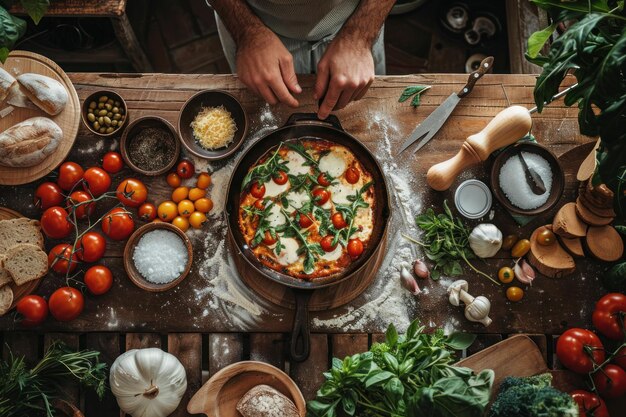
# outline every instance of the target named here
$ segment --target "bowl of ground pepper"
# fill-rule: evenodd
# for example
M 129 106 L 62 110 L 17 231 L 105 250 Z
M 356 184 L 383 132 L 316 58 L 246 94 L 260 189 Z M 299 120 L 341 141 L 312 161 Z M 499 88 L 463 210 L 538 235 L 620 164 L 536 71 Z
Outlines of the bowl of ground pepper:
M 150 176 L 161 175 L 171 169 L 178 159 L 180 152 L 180 140 L 174 127 L 166 120 L 157 116 L 144 116 L 133 121 L 123 133 L 120 144 L 121 153 L 124 160 L 131 169 L 139 173 Z

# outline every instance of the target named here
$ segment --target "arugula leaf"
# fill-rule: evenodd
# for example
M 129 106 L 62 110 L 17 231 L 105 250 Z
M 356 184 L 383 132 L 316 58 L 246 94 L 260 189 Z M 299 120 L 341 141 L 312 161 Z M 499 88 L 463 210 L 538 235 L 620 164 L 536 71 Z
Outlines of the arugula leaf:
M 278 147 L 266 161 L 256 166 L 247 173 L 242 182 L 241 189 L 242 191 L 254 181 L 262 184 L 270 180 L 277 171 L 289 172 L 289 169 L 287 165 L 287 161 L 282 159 L 279 152 L 284 143 L 280 143 Z
M 314 168 L 318 169 L 318 161 L 313 158 L 308 152 L 302 143 L 298 142 L 291 141 L 289 142 L 285 142 L 285 145 L 299 154 L 305 158 L 305 165 L 314 167 Z

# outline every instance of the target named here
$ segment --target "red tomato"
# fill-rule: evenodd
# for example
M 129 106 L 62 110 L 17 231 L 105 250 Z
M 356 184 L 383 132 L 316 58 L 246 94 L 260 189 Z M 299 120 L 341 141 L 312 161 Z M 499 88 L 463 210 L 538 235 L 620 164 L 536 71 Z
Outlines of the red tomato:
M 131 235 L 134 229 L 134 222 L 130 214 L 122 208 L 117 207 L 111 210 L 105 215 L 102 221 L 102 229 L 105 235 L 114 240 L 125 240 Z
M 86 203 L 93 199 L 87 192 L 79 190 L 71 193 L 67 200 L 67 206 L 66 210 L 70 213 L 73 208 L 75 210 L 75 214 L 77 219 L 83 219 L 91 216 L 95 209 L 95 202 Z
M 556 349 L 557 356 L 560 362 L 567 368 L 577 373 L 584 374 L 592 371 L 594 362 L 597 364 L 604 362 L 605 358 L 604 348 L 598 337 L 591 331 L 579 328 L 571 328 L 562 334 L 558 339 Z
M 334 236 L 330 235 L 325 236 L 321 239 L 320 244 L 322 248 L 325 252 L 332 252 L 337 246 L 337 244 L 333 245 Z
M 332 222 L 335 229 L 341 229 L 347 226 L 347 224 L 341 212 L 337 212 L 332 215 Z
M 183 179 L 187 179 L 191 178 L 194 174 L 195 170 L 194 166 L 192 162 L 188 160 L 183 160 L 178 163 L 176 170 L 177 175 L 181 178 Z
M 318 184 L 324 187 L 327 187 L 331 185 L 331 181 L 328 176 L 327 174 L 322 172 L 322 174 L 321 172 L 317 178 L 317 180 Z
M 309 215 L 300 212 L 298 222 L 300 227 L 302 228 L 306 228 L 310 227 L 313 223 L 313 221 Z
M 59 169 L 59 175 L 57 181 L 57 183 L 61 189 L 65 191 L 69 191 L 83 178 L 84 172 L 83 168 L 79 165 L 73 162 L 66 162 L 61 165 Z
M 626 370 L 626 347 L 624 347 L 615 353 L 614 359 L 613 357 L 613 362 L 620 366 L 622 369 Z
M 119 153 L 115 152 L 107 152 L 104 156 L 102 162 L 102 168 L 110 174 L 114 174 L 118 172 L 122 169 L 124 165 L 122 157 Z
M 252 196 L 258 199 L 264 198 L 263 197 L 266 191 L 265 185 L 261 184 L 260 186 L 257 182 L 254 182 L 251 187 L 250 192 Z
M 353 239 L 350 239 L 347 246 L 347 250 L 349 255 L 353 258 L 357 258 L 363 253 L 364 249 L 364 248 L 363 244 L 361 240 L 357 238 Z
M 288 176 L 285 172 L 281 171 L 277 171 L 274 175 L 273 177 L 273 181 L 277 184 L 282 185 L 286 184 L 288 180 Z
M 48 314 L 48 305 L 46 301 L 43 297 L 36 295 L 27 295 L 19 300 L 16 305 L 16 309 L 18 313 L 24 316 L 24 318 L 21 322 L 22 326 L 29 327 L 36 326 L 44 321 Z
M 72 253 L 72 245 L 65 243 L 57 245 L 50 250 L 48 257 L 48 264 L 51 269 L 59 274 L 65 275 L 73 272 L 76 268 L 78 261 L 77 253 Z
M 265 205 L 262 199 L 259 199 L 254 202 L 254 207 L 259 210 L 265 210 Z
M 111 270 L 105 266 L 97 265 L 93 266 L 87 270 L 84 277 L 84 281 L 88 289 L 92 294 L 97 295 L 101 295 L 109 291 L 112 286 L 113 282 L 113 278 Z
M 596 394 L 582 390 L 575 390 L 570 393 L 570 395 L 578 405 L 579 409 L 579 417 L 609 417 L 608 410 L 604 401 Z
M 149 222 L 155 219 L 157 215 L 157 208 L 154 204 L 150 203 L 143 203 L 138 209 L 138 215 L 140 219 L 146 222 Z
M 100 168 L 96 167 L 91 167 L 86 170 L 83 176 L 84 183 L 83 184 L 83 188 L 87 191 L 91 193 L 95 198 L 103 194 L 109 190 L 111 183 L 111 179 L 108 173 L 104 170 Z
M 129 178 L 122 181 L 117 188 L 117 197 L 120 202 L 129 207 L 138 207 L 146 201 L 148 192 L 146 186 L 139 180 L 133 178 Z
M 40 209 L 45 210 L 51 207 L 61 205 L 64 199 L 64 196 L 60 187 L 56 184 L 52 182 L 44 182 L 38 186 L 35 192 L 34 197 L 34 205 Z
M 599 395 L 606 399 L 611 399 L 618 398 L 626 394 L 626 372 L 621 367 L 612 364 L 608 364 L 593 374 L 593 380 Z
M 312 193 L 315 204 L 319 205 L 320 206 L 325 204 L 330 198 L 330 193 L 328 190 L 321 188 L 315 188 Z
M 615 340 L 620 340 L 624 339 L 625 335 L 623 331 L 620 327 L 620 320 L 622 326 L 626 326 L 626 295 L 619 293 L 609 293 L 602 297 L 596 304 L 592 317 L 593 324 L 600 333 L 608 338 Z
M 96 232 L 86 232 L 80 239 L 77 245 L 76 253 L 79 259 L 85 262 L 91 263 L 92 262 L 96 262 L 103 257 L 106 249 L 106 240 L 102 235 Z
M 84 297 L 80 291 L 72 287 L 62 287 L 53 292 L 49 299 L 49 306 L 50 312 L 55 319 L 59 321 L 70 321 L 78 317 L 84 308 Z
M 54 239 L 61 239 L 67 237 L 73 229 L 72 223 L 68 219 L 68 213 L 63 207 L 53 206 L 44 211 L 41 220 L 41 227 L 47 237 Z
M 265 231 L 265 233 L 263 239 L 263 243 L 267 245 L 272 245 L 276 243 L 277 241 L 277 239 L 273 237 L 269 231 Z
M 347 182 L 351 184 L 355 184 L 359 181 L 360 175 L 360 173 L 356 168 L 350 167 L 345 171 L 344 175 Z

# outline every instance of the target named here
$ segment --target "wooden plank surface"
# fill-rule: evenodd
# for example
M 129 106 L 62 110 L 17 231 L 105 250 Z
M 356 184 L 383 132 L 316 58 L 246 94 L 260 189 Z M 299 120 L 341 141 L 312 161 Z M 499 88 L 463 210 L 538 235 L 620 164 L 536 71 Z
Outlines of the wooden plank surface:
M 209 375 L 213 375 L 226 366 L 239 361 L 243 360 L 243 336 L 240 334 L 209 334 Z
M 266 362 L 282 370 L 285 370 L 286 342 L 289 336 L 279 333 L 253 333 L 249 335 L 250 351 L 250 360 Z
M 168 352 L 177 357 L 185 368 L 187 380 L 187 389 L 178 407 L 171 415 L 172 417 L 188 416 L 186 409 L 187 404 L 189 400 L 202 384 L 202 348 L 201 350 L 202 339 L 200 334 L 180 334 L 176 333 L 168 335 Z
M 55 0 L 50 2 L 50 6 L 46 12 L 46 16 L 65 17 L 116 17 L 125 13 L 127 0 Z M 10 8 L 11 13 L 18 14 L 26 14 L 20 5 L 15 5 Z
M 306 401 L 314 398 L 316 392 L 325 379 L 322 373 L 327 371 L 330 367 L 328 360 L 329 353 L 328 348 L 328 335 L 324 334 L 311 334 L 311 352 L 309 357 L 306 361 L 299 363 L 291 363 L 290 370 L 290 375 L 300 389 Z
M 44 353 L 52 343 L 61 342 L 71 349 L 76 350 L 80 349 L 79 335 L 71 333 L 48 333 L 44 335 Z M 64 395 L 63 399 L 68 402 L 75 405 L 80 406 L 80 389 L 78 385 L 72 382 L 67 381 L 62 384 L 62 391 Z
M 120 349 L 120 339 L 118 333 L 88 333 L 86 336 L 86 348 L 96 350 L 101 352 L 100 361 L 106 363 L 109 369 L 111 365 L 121 352 Z M 85 395 L 85 403 L 84 410 L 86 416 L 116 416 L 121 414 L 115 398 L 109 389 L 101 402 L 93 391 L 88 391 Z

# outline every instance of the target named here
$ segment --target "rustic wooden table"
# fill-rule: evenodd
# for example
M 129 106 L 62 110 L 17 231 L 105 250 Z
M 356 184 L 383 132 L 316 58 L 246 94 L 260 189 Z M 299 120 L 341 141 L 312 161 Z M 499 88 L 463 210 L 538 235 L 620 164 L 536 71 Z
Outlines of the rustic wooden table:
M 561 279 L 538 278 L 519 304 L 506 301 L 504 290 L 476 274 L 465 271 L 472 295 L 485 294 L 492 302 L 493 324 L 486 328 L 464 320 L 462 309 L 450 306 L 444 293 L 452 279 L 419 282 L 427 290 L 415 298 L 399 287 L 398 266 L 421 255 L 415 247 L 400 237 L 400 232 L 417 235 L 412 217 L 428 207 L 439 209 L 444 199 L 452 200 L 454 189 L 441 193 L 430 190 L 424 180 L 428 167 L 455 154 L 464 138 L 480 130 L 497 112 L 514 103 L 532 108 L 533 75 L 486 75 L 460 104 L 434 140 L 416 155 L 408 152 L 395 155 L 402 140 L 453 91 L 459 90 L 466 80 L 466 75 L 428 75 L 378 78 L 364 99 L 337 113 L 344 129 L 367 145 L 379 159 L 389 180 L 394 210 L 388 252 L 374 283 L 361 295 L 344 307 L 312 313 L 312 354 L 305 363 L 288 363 L 285 347 L 294 311 L 265 301 L 241 284 L 224 243 L 226 228 L 221 211 L 230 172 L 239 153 L 231 160 L 208 164 L 199 160 L 196 165 L 213 173 L 211 196 L 216 204 L 209 223 L 201 232 L 189 232 L 194 244 L 194 264 L 190 276 L 176 288 L 164 293 L 147 293 L 134 286 L 125 275 L 122 264 L 122 244 L 110 243 L 103 263 L 114 271 L 115 281 L 112 291 L 101 297 L 86 296 L 85 312 L 71 323 L 62 323 L 49 319 L 39 328 L 27 331 L 14 322 L 13 314 L 0 318 L 0 327 L 5 356 L 9 349 L 33 361 L 42 354 L 44 347 L 54 339 L 61 339 L 73 346 L 99 349 L 109 364 L 123 350 L 156 345 L 178 356 L 187 369 L 189 384 L 187 398 L 194 393 L 205 379 L 227 364 L 244 359 L 264 360 L 290 372 L 308 399 L 312 397 L 322 380 L 331 356 L 341 357 L 365 349 L 382 334 L 390 322 L 403 329 L 413 317 L 429 326 L 480 333 L 478 339 L 466 353 L 473 353 L 514 333 L 531 333 L 552 368 L 553 336 L 572 326 L 590 327 L 592 306 L 603 292 L 597 278 L 603 267 L 583 260 L 574 275 Z M 113 89 L 126 99 L 131 119 L 144 115 L 159 115 L 176 125 L 180 108 L 187 98 L 201 89 L 224 89 L 238 97 L 251 118 L 248 145 L 284 122 L 294 110 L 281 106 L 270 108 L 247 91 L 233 76 L 142 74 L 78 74 L 69 74 L 81 99 L 99 89 Z M 533 115 L 533 134 L 558 156 L 593 139 L 579 135 L 576 110 L 556 101 L 541 114 Z M 106 151 L 117 149 L 118 139 L 97 139 L 82 126 L 69 159 L 85 166 L 95 165 Z M 36 183 L 15 187 L 0 187 L 0 204 L 37 219 L 41 215 L 31 204 Z M 101 405 L 90 395 L 71 388 L 69 398 L 80 402 L 88 417 L 110 416 L 118 410 L 110 394 Z M 496 204 L 494 222 L 506 233 L 529 235 L 531 230 L 551 218 L 548 214 L 521 228 Z M 397 100 L 404 87 L 414 84 L 432 85 L 417 109 Z M 170 189 L 163 178 L 139 177 L 149 185 L 149 200 L 158 203 L 169 198 Z M 313 112 L 316 104 L 311 95 L 312 77 L 302 77 L 301 112 Z M 561 161 L 569 167 L 565 200 L 574 197 L 575 160 L 568 156 Z M 62 283 L 60 278 L 50 275 L 44 279 L 37 293 L 47 296 Z M 503 256 L 479 265 L 493 276 L 500 267 L 513 263 Z M 480 166 L 462 175 L 462 179 L 474 177 L 488 181 L 487 172 Z M 126 169 L 113 177 L 114 184 L 132 173 Z M 175 415 L 185 415 L 185 399 Z

